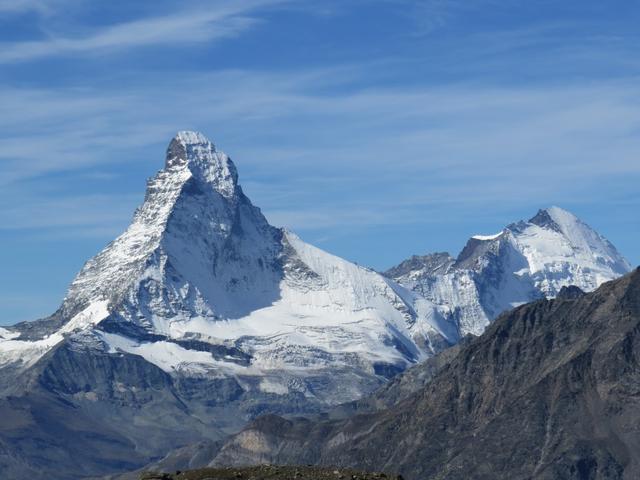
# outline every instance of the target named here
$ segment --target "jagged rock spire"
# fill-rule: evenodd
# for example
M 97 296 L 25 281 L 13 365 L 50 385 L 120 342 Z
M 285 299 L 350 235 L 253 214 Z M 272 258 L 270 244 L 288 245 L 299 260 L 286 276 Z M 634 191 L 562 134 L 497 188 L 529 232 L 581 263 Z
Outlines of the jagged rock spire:
M 233 196 L 237 192 L 238 178 L 236 167 L 228 156 L 222 152 L 217 151 L 215 145 L 201 133 L 190 131 L 180 131 L 171 141 L 167 149 L 165 169 L 169 171 L 175 169 L 188 168 L 194 177 L 212 185 L 218 192 L 227 197 Z

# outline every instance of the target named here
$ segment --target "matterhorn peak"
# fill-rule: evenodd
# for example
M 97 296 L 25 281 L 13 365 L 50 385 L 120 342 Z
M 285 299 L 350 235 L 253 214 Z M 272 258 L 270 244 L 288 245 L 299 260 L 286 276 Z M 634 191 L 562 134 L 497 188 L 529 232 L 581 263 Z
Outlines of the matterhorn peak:
M 97 255 L 88 261 L 72 283 L 63 306 L 66 315 L 71 316 L 97 301 L 108 300 L 113 306 L 122 300 L 132 286 L 137 284 L 144 272 L 148 273 L 149 265 L 167 254 L 176 265 L 186 251 L 192 249 L 198 240 L 209 243 L 205 252 L 197 252 L 201 259 L 208 258 L 219 245 L 213 246 L 216 241 L 224 243 L 232 232 L 251 231 L 253 227 L 268 231 L 266 220 L 241 192 L 235 166 L 228 156 L 216 148 L 201 132 L 181 131 L 171 140 L 167 149 L 165 168 L 148 181 L 144 203 L 136 210 L 132 223 L 126 231 Z M 185 238 L 175 238 L 183 234 Z
M 179 131 L 171 141 L 167 149 L 165 170 L 170 171 L 188 169 L 193 177 L 213 185 L 216 190 L 224 196 L 229 197 L 235 194 L 238 181 L 238 177 L 236 168 L 232 161 L 225 153 L 217 151 L 215 145 L 203 134 L 193 131 Z
M 237 388 L 263 402 L 263 395 L 303 395 L 316 398 L 315 403 L 351 401 L 417 360 L 458 339 L 451 326 L 442 322 L 430 303 L 371 270 L 365 269 L 305 243 L 292 233 L 272 226 L 241 190 L 233 162 L 202 134 L 182 131 L 170 141 L 164 168 L 148 181 L 146 196 L 126 231 L 86 263 L 72 283 L 58 313 L 29 329 L 30 339 L 40 343 L 29 346 L 29 360 L 35 362 L 59 343 L 94 347 L 102 354 L 130 354 L 139 356 L 168 373 L 201 378 L 240 378 Z M 26 355 L 9 353 L 23 346 L 6 339 L 13 333 L 0 331 L 0 363 L 22 362 Z M 240 363 L 235 354 L 242 351 Z

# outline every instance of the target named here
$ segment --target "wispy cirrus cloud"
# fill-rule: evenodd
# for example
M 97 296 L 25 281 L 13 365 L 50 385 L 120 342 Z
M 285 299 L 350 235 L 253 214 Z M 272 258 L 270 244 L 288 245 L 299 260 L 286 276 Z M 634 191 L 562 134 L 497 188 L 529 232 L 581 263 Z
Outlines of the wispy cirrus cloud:
M 161 168 L 164 145 L 175 131 L 184 128 L 200 128 L 236 159 L 246 191 L 274 222 L 296 229 L 326 229 L 334 227 L 410 224 L 424 221 L 426 212 L 457 212 L 461 216 L 477 214 L 478 209 L 513 208 L 539 202 L 569 203 L 612 200 L 609 193 L 596 189 L 599 181 L 622 182 L 625 191 L 640 175 L 640 141 L 635 133 L 640 129 L 640 92 L 635 81 L 611 81 L 588 85 L 572 85 L 504 87 L 471 85 L 368 89 L 352 91 L 332 90 L 316 93 L 324 85 L 335 86 L 334 69 L 279 74 L 239 70 L 167 79 L 174 88 L 170 91 L 162 83 L 142 87 L 134 86 L 114 92 L 63 90 L 7 92 L 6 101 L 13 99 L 22 106 L 0 120 L 0 130 L 10 134 L 0 140 L 0 182 L 10 186 L 54 172 L 72 172 L 97 167 L 112 168 L 138 161 L 152 161 L 153 168 Z M 67 225 L 95 227 L 90 216 L 102 208 L 95 202 L 43 203 L 38 208 L 27 202 L 13 210 L 16 220 L 31 211 L 42 212 L 33 222 L 47 224 L 48 212 L 61 212 Z M 109 221 L 123 225 L 131 213 L 123 207 Z M 370 75 L 367 65 L 358 74 Z M 141 159 L 130 152 L 146 152 Z M 141 179 L 132 193 L 142 189 Z M 503 198 L 511 198 L 508 206 L 502 204 Z
M 43 0 L 0 0 L 0 12 L 7 14 L 13 14 L 34 11 L 40 13 L 46 13 L 51 12 L 56 3 L 60 5 L 61 1 Z
M 126 21 L 95 29 L 84 36 L 71 37 L 49 32 L 46 38 L 32 41 L 6 42 L 0 44 L 0 63 L 23 62 L 51 56 L 86 54 L 100 52 L 111 52 L 126 49 L 164 45 L 174 46 L 195 43 L 210 42 L 235 36 L 245 31 L 259 21 L 257 17 L 250 15 L 263 8 L 285 3 L 287 0 L 244 0 L 226 1 L 205 4 L 197 8 L 180 9 L 160 16 L 150 16 L 130 21 Z M 50 13 L 55 7 L 33 0 L 23 0 L 12 7 L 15 11 L 30 9 Z M 0 9 L 11 10 L 11 3 L 0 4 Z
M 164 145 L 177 129 L 202 129 L 237 159 L 247 191 L 275 222 L 302 230 L 421 222 L 427 212 L 457 212 L 461 217 L 477 215 L 478 210 L 526 206 L 543 200 L 564 205 L 600 201 L 624 201 L 596 188 L 603 179 L 622 186 L 616 191 L 629 193 L 633 182 L 640 174 L 638 160 L 640 119 L 636 78 L 513 84 L 461 81 L 450 84 L 376 85 L 370 81 L 385 72 L 413 68 L 397 59 L 379 59 L 375 61 L 279 71 L 230 69 L 168 73 L 158 78 L 152 75 L 114 75 L 113 87 L 0 87 L 0 101 L 7 111 L 0 119 L 0 182 L 5 188 L 51 174 L 107 168 L 106 179 L 113 169 L 147 162 L 159 169 Z M 207 25 L 235 17 L 242 18 L 267 5 L 281 4 L 265 0 L 227 4 L 223 3 L 203 18 L 190 11 L 176 17 L 158 17 L 107 27 L 88 36 L 87 48 L 117 48 L 163 42 L 195 25 L 185 42 L 210 40 Z M 505 60 L 504 53 L 549 42 L 552 47 L 579 49 L 579 44 L 562 44 L 559 32 L 569 27 L 555 23 L 472 36 L 471 48 L 463 41 L 452 45 L 474 60 L 464 65 L 481 76 L 498 69 L 491 59 Z M 63 212 L 66 227 L 96 229 L 89 220 L 96 202 L 81 202 L 76 210 L 72 204 L 48 202 L 44 198 L 40 207 L 24 201 L 22 212 L 26 215 L 30 209 Z M 119 226 L 131 217 L 123 207 L 109 222 Z M 555 63 L 567 54 L 548 48 L 544 61 Z M 591 55 L 603 55 L 607 50 L 588 49 Z M 500 203 L 510 197 L 509 207 Z
M 130 194 L 124 195 L 87 194 L 83 195 L 69 195 L 59 198 L 31 195 L 23 197 L 22 203 L 8 202 L 6 197 L 0 205 L 0 231 L 17 230 L 81 228 L 87 227 L 91 229 L 102 228 L 109 228 L 116 224 L 120 226 L 123 220 L 132 216 L 133 209 L 143 196 Z M 64 212 L 64 215 L 56 215 L 55 212 Z

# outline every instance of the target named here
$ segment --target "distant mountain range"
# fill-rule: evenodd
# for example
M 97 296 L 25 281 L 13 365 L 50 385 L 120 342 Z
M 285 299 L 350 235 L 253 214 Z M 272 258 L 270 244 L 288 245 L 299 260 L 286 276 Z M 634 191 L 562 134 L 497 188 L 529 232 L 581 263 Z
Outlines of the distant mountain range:
M 174 448 L 198 442 L 218 442 L 261 413 L 294 414 L 318 412 L 368 395 L 400 372 L 460 342 L 466 335 L 479 335 L 500 312 L 532 300 L 556 296 L 564 286 L 575 285 L 588 291 L 631 270 L 629 264 L 608 241 L 567 211 L 554 207 L 541 211 L 529 221 L 510 225 L 497 235 L 473 237 L 455 260 L 448 253 L 414 257 L 382 274 L 334 256 L 308 244 L 289 231 L 273 227 L 242 192 L 234 163 L 199 132 L 180 132 L 169 144 L 164 168 L 148 182 L 144 203 L 137 209 L 129 229 L 83 266 L 57 312 L 47 318 L 0 329 L 0 471 L 15 478 L 51 478 L 46 472 L 56 470 L 58 478 L 75 478 L 137 468 Z

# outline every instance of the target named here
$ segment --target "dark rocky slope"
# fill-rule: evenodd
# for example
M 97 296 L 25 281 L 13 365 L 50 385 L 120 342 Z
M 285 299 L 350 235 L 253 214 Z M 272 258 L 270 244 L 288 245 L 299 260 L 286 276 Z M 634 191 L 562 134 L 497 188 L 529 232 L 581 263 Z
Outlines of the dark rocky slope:
M 342 465 L 369 470 L 397 471 L 411 479 L 618 479 L 640 479 L 640 268 L 621 279 L 604 284 L 595 292 L 583 295 L 573 289 L 553 300 L 541 300 L 518 308 L 503 315 L 481 336 L 462 348 L 456 357 L 444 365 L 424 388 L 391 408 L 338 420 L 312 421 L 305 419 L 290 420 L 275 416 L 262 417 L 227 443 L 215 459 L 216 464 L 262 463 Z
M 401 476 L 379 473 L 364 473 L 350 469 L 320 468 L 309 466 L 284 466 L 262 465 L 261 466 L 240 468 L 226 468 L 216 469 L 208 468 L 170 474 L 166 473 L 146 473 L 139 476 L 140 480 L 402 480 Z
M 0 391 L 4 394 L 0 400 L 0 470 L 3 478 L 71 479 L 117 471 L 130 470 L 145 464 L 155 451 L 168 451 L 178 442 L 188 443 L 203 438 L 219 439 L 224 435 L 211 425 L 197 419 L 192 413 L 198 404 L 182 393 L 180 384 L 163 371 L 138 356 L 111 354 L 79 349 L 78 345 L 65 342 L 51 351 L 29 370 L 19 375 L 4 371 L 0 378 Z
M 305 418 L 319 421 L 329 419 L 333 420 L 349 418 L 357 414 L 376 412 L 392 406 L 410 396 L 415 392 L 425 387 L 428 382 L 435 376 L 437 372 L 455 358 L 460 349 L 470 341 L 471 337 L 467 337 L 458 344 L 393 377 L 390 381 L 371 395 L 358 400 L 342 404 L 317 414 L 306 414 Z M 203 441 L 188 445 L 171 451 L 163 458 L 147 465 L 140 469 L 111 477 L 118 480 L 137 480 L 141 473 L 146 471 L 163 472 L 183 471 L 203 468 L 209 465 L 224 445 L 224 440 L 218 441 Z

